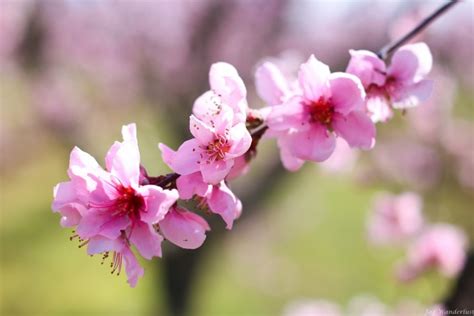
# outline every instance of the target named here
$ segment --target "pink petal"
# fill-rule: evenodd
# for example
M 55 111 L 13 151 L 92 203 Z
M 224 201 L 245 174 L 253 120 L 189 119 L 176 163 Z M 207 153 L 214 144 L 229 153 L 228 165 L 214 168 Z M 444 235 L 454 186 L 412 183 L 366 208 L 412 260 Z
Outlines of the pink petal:
M 299 97 L 294 97 L 289 100 L 281 105 L 273 106 L 270 113 L 267 118 L 267 123 L 270 129 L 276 131 L 286 131 L 291 128 L 303 128 L 306 120 L 304 116 L 305 112 L 303 104 L 303 100 Z
M 129 284 L 132 288 L 136 286 L 138 279 L 142 277 L 144 273 L 144 269 L 140 266 L 135 256 L 129 247 L 125 246 L 122 251 L 122 255 L 124 260 L 125 260 L 125 267 L 127 276 L 127 280 Z
M 211 67 L 209 75 L 210 85 L 213 91 L 222 96 L 228 102 L 231 107 L 238 104 L 241 100 L 246 98 L 247 91 L 245 86 L 236 69 L 230 64 L 223 62 L 214 63 Z
M 176 208 L 171 210 L 163 220 L 159 223 L 160 229 L 166 239 L 180 247 L 187 249 L 195 249 L 200 247 L 203 243 L 206 237 L 206 231 L 210 230 L 210 227 L 204 219 L 196 214 L 185 210 L 181 208 Z
M 421 81 L 412 85 L 405 87 L 401 88 L 393 97 L 393 101 L 392 106 L 397 109 L 402 109 L 409 108 L 417 106 L 421 103 L 429 98 L 433 90 L 433 80 L 421 80 Z
M 282 103 L 289 94 L 290 92 L 287 82 L 283 75 L 276 65 L 270 62 L 266 62 L 257 69 L 255 76 L 255 81 L 257 92 L 262 99 L 269 105 L 277 105 Z
M 398 81 L 417 82 L 425 77 L 430 71 L 432 67 L 432 56 L 428 46 L 424 43 L 416 43 L 414 44 L 410 44 L 403 46 L 395 52 L 392 58 L 390 67 L 388 69 L 388 75 L 395 77 Z
M 149 224 L 154 224 L 163 219 L 165 215 L 168 211 L 171 206 L 177 201 L 178 197 L 178 191 L 174 189 L 170 190 L 165 190 L 160 187 L 153 185 L 146 185 L 141 187 L 136 191 L 144 198 L 145 204 L 145 208 L 140 214 L 140 219 L 145 222 Z
M 201 154 L 202 150 L 200 147 L 200 145 L 196 139 L 191 139 L 186 141 L 179 147 L 177 152 L 173 155 L 173 159 L 168 164 L 167 157 L 163 157 L 164 161 L 172 168 L 172 170 L 182 175 L 185 175 L 193 173 L 199 170 L 200 166 Z M 169 155 L 167 149 L 162 146 L 160 146 L 163 156 L 163 149 L 165 149 L 165 155 Z
M 115 251 L 119 252 L 123 249 L 124 245 L 121 239 L 112 239 L 101 236 L 95 236 L 91 238 L 90 238 L 88 243 L 87 246 L 87 251 L 88 255 L 92 255 L 106 252 L 110 252 Z
M 201 144 L 206 145 L 209 143 L 214 140 L 214 132 L 211 127 L 206 124 L 195 116 L 191 114 L 190 118 L 189 127 L 192 134 Z
M 288 148 L 293 156 L 301 160 L 309 160 L 319 162 L 326 160 L 333 152 L 335 148 L 335 138 L 332 132 L 328 132 L 326 128 L 320 125 L 313 125 L 310 130 L 302 132 L 298 132 L 290 134 L 287 139 Z
M 238 200 L 230 189 L 226 186 L 224 182 L 221 182 L 221 184 L 217 186 L 214 186 L 211 194 L 207 201 L 210 209 L 214 213 L 219 214 L 225 222 L 227 229 L 232 229 L 234 219 L 238 216 L 239 212 L 238 210 L 239 204 Z
M 371 119 L 373 123 L 381 122 L 385 122 L 393 117 L 393 111 L 385 95 L 381 94 L 377 94 L 373 95 L 368 95 L 366 101 L 366 108 Z
M 135 246 L 141 255 L 146 259 L 151 260 L 155 256 L 160 258 L 162 254 L 161 247 L 161 243 L 163 240 L 162 236 L 156 232 L 153 226 L 140 221 L 135 221 L 131 229 L 131 234 L 130 239 L 131 243 Z
M 202 175 L 203 179 L 206 183 L 213 184 L 217 184 L 225 178 L 229 172 L 232 167 L 234 163 L 233 159 L 227 161 L 222 160 L 211 162 L 204 161 L 200 164 L 200 168 Z
M 234 159 L 234 164 L 226 178 L 227 181 L 231 181 L 245 174 L 249 171 L 250 167 L 250 166 L 246 159 L 244 154 L 244 156 L 240 156 Z
M 289 149 L 289 146 L 286 138 L 282 137 L 278 139 L 278 145 L 280 149 L 280 158 L 285 168 L 290 171 L 296 171 L 300 169 L 304 163 L 304 160 L 299 159 L 294 156 Z
M 131 141 L 125 142 L 121 143 L 119 148 L 115 148 L 116 144 L 113 145 L 111 149 L 111 156 L 107 155 L 107 158 L 110 159 L 110 168 L 109 170 L 111 174 L 118 178 L 123 185 L 126 186 L 138 187 L 138 182 L 140 174 L 140 155 L 137 143 L 129 142 Z
M 186 200 L 192 198 L 195 194 L 202 197 L 206 194 L 209 189 L 210 185 L 209 185 L 203 181 L 202 176 L 200 172 L 198 172 L 188 175 L 183 175 L 178 178 L 176 182 L 179 193 L 179 197 Z
M 54 199 L 52 205 L 53 212 L 54 211 L 59 211 L 60 208 L 66 204 L 72 203 L 77 201 L 77 199 L 74 184 L 70 181 L 66 182 L 64 182 L 57 184 L 54 188 L 53 193 Z
M 330 74 L 330 70 L 328 66 L 315 58 L 314 55 L 311 55 L 307 62 L 301 65 L 299 70 L 298 79 L 304 95 L 306 99 L 313 100 L 317 100 L 321 97 L 329 97 L 329 89 L 327 80 Z
M 137 143 L 137 131 L 135 122 L 130 124 L 122 126 L 122 136 L 124 141 L 127 142 L 132 142 Z
M 346 72 L 354 75 L 358 77 L 361 81 L 364 87 L 368 88 L 367 87 L 372 84 L 376 85 L 381 86 L 385 83 L 385 75 L 386 67 L 384 61 L 380 59 L 377 55 L 372 52 L 364 50 L 350 50 L 351 58 L 347 67 Z
M 159 143 L 158 146 L 158 147 L 161 152 L 162 158 L 165 163 L 171 168 L 172 163 L 173 163 L 176 152 L 163 143 Z
M 355 111 L 346 116 L 335 115 L 333 119 L 333 127 L 336 133 L 347 141 L 349 146 L 364 149 L 371 149 L 375 144 L 375 135 L 376 133 L 374 124 L 366 114 L 360 111 Z
M 216 118 L 219 114 L 221 110 L 223 102 L 221 98 L 212 91 L 207 91 L 196 99 L 193 106 L 193 114 L 199 119 L 204 122 L 208 124 L 212 121 L 216 120 Z
M 353 75 L 339 72 L 340 73 L 332 73 L 329 77 L 329 82 L 331 90 L 331 101 L 336 111 L 344 115 L 356 109 L 362 110 L 364 103 L 365 95 L 365 91 L 359 79 Z
M 74 147 L 72 151 L 71 150 L 69 165 L 92 170 L 94 169 L 101 168 L 95 159 L 89 154 L 83 151 L 79 148 L 78 147 Z
M 252 138 L 249 132 L 246 127 L 245 123 L 239 123 L 231 128 L 229 132 L 229 140 L 232 145 L 227 155 L 230 157 L 237 157 L 242 155 L 246 153 L 250 147 L 252 142 Z
M 93 210 L 84 215 L 81 220 L 77 228 L 76 232 L 81 238 L 86 239 L 91 237 L 95 235 L 101 235 L 108 238 L 112 239 L 117 238 L 121 235 L 121 231 L 125 229 L 129 226 L 131 222 L 128 216 L 112 216 L 108 210 Z

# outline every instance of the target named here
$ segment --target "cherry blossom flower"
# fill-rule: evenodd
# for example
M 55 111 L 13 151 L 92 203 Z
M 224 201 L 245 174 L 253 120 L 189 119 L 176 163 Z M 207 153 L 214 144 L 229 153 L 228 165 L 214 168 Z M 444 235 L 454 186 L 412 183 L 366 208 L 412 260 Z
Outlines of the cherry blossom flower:
M 464 232 L 455 226 L 448 224 L 434 224 L 427 228 L 414 242 L 408 250 L 406 262 L 401 265 L 398 270 L 398 278 L 402 281 L 410 281 L 414 279 L 423 272 L 430 268 L 436 269 L 442 274 L 447 277 L 454 277 L 460 272 L 464 265 L 466 258 L 467 237 Z
M 225 181 L 221 181 L 218 185 L 209 185 L 204 182 L 200 173 L 195 173 L 188 175 L 179 177 L 176 183 L 181 199 L 192 199 L 195 195 L 200 197 L 200 205 L 207 205 L 212 213 L 219 214 L 226 224 L 226 229 L 232 229 L 233 223 L 234 220 L 239 217 L 242 209 L 241 201 L 237 198 L 226 184 Z
M 431 53 L 428 47 L 425 43 L 416 43 L 402 46 L 394 53 L 389 67 L 375 53 L 364 50 L 350 50 L 351 59 L 347 67 L 346 71 L 359 77 L 367 93 L 366 104 L 366 109 L 374 122 L 385 122 L 393 116 L 392 108 L 397 109 L 404 109 L 414 107 L 426 100 L 430 96 L 432 89 L 433 82 L 425 78 L 432 68 L 432 58 Z
M 329 67 L 318 60 L 312 55 L 307 62 L 301 65 L 298 78 L 299 88 L 294 90 L 294 95 L 289 98 L 285 96 L 282 100 L 286 100 L 282 104 L 273 106 L 267 120 L 271 135 L 277 135 L 282 160 L 285 167 L 290 170 L 297 170 L 305 160 L 320 162 L 326 160 L 334 152 L 336 136 L 342 137 L 350 146 L 365 149 L 371 149 L 375 143 L 375 127 L 363 110 L 365 93 L 359 79 L 351 74 L 341 73 L 330 73 Z M 267 95 L 266 99 L 270 100 L 270 91 L 263 89 Z M 265 86 L 273 89 L 279 85 L 275 84 Z
M 420 231 L 424 223 L 422 212 L 422 201 L 421 197 L 414 193 L 410 192 L 406 192 L 399 195 L 384 194 L 378 195 L 374 202 L 373 212 L 368 223 L 368 235 L 370 240 L 376 244 L 384 244 L 401 241 L 412 236 Z
M 71 152 L 70 163 L 68 172 L 70 181 L 59 183 L 54 189 L 54 200 L 52 204 L 53 211 L 58 212 L 62 215 L 61 224 L 66 227 L 77 226 L 76 235 L 86 244 L 96 237 L 103 237 L 113 241 L 117 239 L 125 239 L 127 243 L 134 245 L 142 256 L 147 259 L 157 256 L 161 257 L 161 243 L 163 239 L 153 226 L 163 219 L 171 206 L 179 199 L 177 190 L 166 190 L 154 185 L 140 185 L 139 181 L 140 173 L 140 157 L 136 135 L 136 128 L 135 123 L 122 127 L 123 142 L 115 142 L 109 150 L 105 159 L 107 170 L 102 169 L 93 157 L 76 147 Z M 120 253 L 125 248 L 114 245 L 110 250 Z M 125 257 L 130 259 L 128 252 Z
M 208 124 L 212 123 L 220 113 L 223 106 L 227 106 L 231 108 L 233 112 L 233 120 L 232 125 L 239 123 L 245 123 L 247 115 L 248 107 L 246 98 L 247 94 L 246 88 L 235 67 L 230 64 L 223 62 L 213 63 L 210 69 L 209 76 L 209 81 L 211 89 L 200 96 L 195 102 L 193 106 L 193 114 L 202 121 Z
M 195 138 L 185 141 L 175 152 L 165 145 L 160 143 L 159 147 L 162 153 L 163 160 L 169 165 L 174 172 L 183 175 L 188 175 L 195 172 L 200 171 L 205 182 L 213 184 L 217 184 L 227 176 L 234 164 L 235 159 L 245 154 L 250 147 L 252 138 L 244 123 L 238 123 L 233 126 L 233 111 L 228 107 L 223 105 L 220 110 L 219 114 L 209 124 L 193 115 L 190 118 L 190 130 Z
M 178 206 L 173 206 L 166 215 L 164 219 L 159 223 L 160 231 L 166 239 L 182 248 L 189 249 L 195 249 L 200 247 L 204 243 L 206 236 L 206 231 L 210 230 L 208 223 L 203 218 L 196 214 Z

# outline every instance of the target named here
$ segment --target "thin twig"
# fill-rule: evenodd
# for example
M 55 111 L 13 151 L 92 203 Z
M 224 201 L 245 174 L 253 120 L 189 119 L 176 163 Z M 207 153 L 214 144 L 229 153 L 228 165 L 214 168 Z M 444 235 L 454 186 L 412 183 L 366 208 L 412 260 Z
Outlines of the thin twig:
M 437 18 L 447 11 L 449 9 L 456 4 L 460 2 L 460 0 L 450 0 L 449 2 L 443 5 L 422 21 L 412 30 L 404 36 L 397 40 L 383 47 L 377 54 L 381 59 L 385 59 L 398 48 L 407 42 L 423 30 L 429 25 Z

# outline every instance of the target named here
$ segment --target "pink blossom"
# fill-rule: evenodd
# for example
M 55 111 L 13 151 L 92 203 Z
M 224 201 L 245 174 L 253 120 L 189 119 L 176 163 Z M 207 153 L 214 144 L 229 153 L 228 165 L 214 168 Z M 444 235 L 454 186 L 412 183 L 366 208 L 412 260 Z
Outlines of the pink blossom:
M 464 265 L 466 257 L 467 238 L 464 232 L 455 226 L 447 224 L 435 224 L 427 228 L 415 241 L 408 250 L 406 262 L 398 269 L 398 278 L 403 281 L 408 281 L 412 280 L 425 271 L 430 268 L 435 268 L 442 274 L 447 277 L 454 277 L 460 272 Z
M 160 231 L 166 239 L 180 247 L 187 249 L 195 249 L 200 247 L 204 243 L 206 236 L 206 231 L 210 230 L 208 223 L 203 218 L 196 214 L 176 206 L 171 208 L 163 220 L 159 222 Z
M 161 245 L 162 237 L 158 234 L 153 226 L 164 218 L 169 209 L 178 199 L 178 190 L 166 190 L 154 185 L 140 185 L 139 181 L 140 173 L 140 157 L 136 135 L 136 128 L 135 123 L 122 127 L 123 142 L 115 142 L 109 150 L 105 159 L 107 170 L 102 169 L 94 158 L 76 147 L 71 152 L 68 174 L 71 181 L 59 183 L 54 189 L 54 200 L 52 206 L 53 211 L 58 212 L 62 215 L 61 225 L 68 227 L 77 226 L 76 232 L 78 237 L 88 242 L 97 237 L 103 237 L 113 241 L 120 238 L 125 239 L 127 243 L 133 244 L 144 258 L 149 259 L 155 256 L 161 256 Z M 115 245 L 112 251 L 121 252 Z
M 246 98 L 247 94 L 246 88 L 235 67 L 230 64 L 223 62 L 213 63 L 210 69 L 209 76 L 209 81 L 211 89 L 200 96 L 195 102 L 193 108 L 193 114 L 202 121 L 210 125 L 220 113 L 223 106 L 227 106 L 231 108 L 233 112 L 233 120 L 232 125 L 239 123 L 245 123 L 248 107 Z
M 199 203 L 202 205 L 207 205 L 211 212 L 220 215 L 226 224 L 226 229 L 232 229 L 233 221 L 240 216 L 242 209 L 241 201 L 237 198 L 226 184 L 225 181 L 221 181 L 218 185 L 210 185 L 204 182 L 200 173 L 194 173 L 189 175 L 181 176 L 177 179 L 177 186 L 181 199 L 191 199 L 195 195 L 201 198 Z
M 392 118 L 392 108 L 399 109 L 404 109 L 414 107 L 426 100 L 430 96 L 433 84 L 431 80 L 424 79 L 430 71 L 432 66 L 432 58 L 431 53 L 427 45 L 423 43 L 403 45 L 395 52 L 391 60 L 391 64 L 387 67 L 384 61 L 380 59 L 377 55 L 369 51 L 363 50 L 350 50 L 351 58 L 346 71 L 359 77 L 367 93 L 366 104 L 366 109 L 374 122 L 382 122 Z
M 330 73 L 329 67 L 318 60 L 312 55 L 307 62 L 301 65 L 298 79 L 299 89 L 294 89 L 291 97 L 283 97 L 284 102 L 279 105 L 274 105 L 267 119 L 271 134 L 277 136 L 282 160 L 286 168 L 290 170 L 297 170 L 305 160 L 321 162 L 330 157 L 335 148 L 336 135 L 342 137 L 350 146 L 365 149 L 371 149 L 375 142 L 375 127 L 363 110 L 365 93 L 359 79 L 351 74 L 341 73 Z M 267 90 L 278 89 L 276 84 L 267 86 Z M 267 95 L 266 99 L 270 100 L 270 91 L 265 90 Z M 267 77 L 272 77 L 276 80 L 274 75 Z
M 407 192 L 399 195 L 384 194 L 377 196 L 374 202 L 373 211 L 368 223 L 368 234 L 369 238 L 373 243 L 380 244 L 385 244 L 402 240 L 412 236 L 420 231 L 424 222 L 422 212 L 422 198 L 415 193 Z
M 354 167 L 357 161 L 359 153 L 355 150 L 351 149 L 347 143 L 343 140 L 337 137 L 336 141 L 336 145 L 334 153 L 328 159 L 321 163 L 320 162 L 320 167 L 325 171 L 331 173 L 342 173 L 351 171 Z
M 233 111 L 228 107 L 223 105 L 218 113 L 212 121 L 206 122 L 201 120 L 192 114 L 190 120 L 190 130 L 195 138 L 185 141 L 175 152 L 163 144 L 159 144 L 163 159 L 171 168 L 175 172 L 182 175 L 188 175 L 195 172 L 200 171 L 205 182 L 213 184 L 217 184 L 227 176 L 234 164 L 235 159 L 245 154 L 250 147 L 252 140 L 251 136 L 243 122 L 233 125 Z

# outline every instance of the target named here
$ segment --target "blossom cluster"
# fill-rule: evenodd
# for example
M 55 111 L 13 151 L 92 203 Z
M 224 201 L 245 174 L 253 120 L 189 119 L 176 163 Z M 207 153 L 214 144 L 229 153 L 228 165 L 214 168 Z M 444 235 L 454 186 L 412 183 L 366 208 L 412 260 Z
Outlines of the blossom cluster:
M 312 55 L 299 68 L 297 78 L 286 78 L 274 63 L 266 62 L 257 68 L 255 78 L 257 91 L 268 106 L 257 110 L 248 108 L 247 90 L 235 67 L 222 61 L 212 65 L 209 74 L 210 89 L 195 100 L 189 122 L 191 137 L 174 150 L 160 142 L 159 147 L 163 160 L 173 172 L 158 176 L 150 176 L 141 164 L 135 123 L 122 127 L 123 141 L 114 143 L 106 154 L 104 170 L 91 155 L 76 147 L 71 152 L 68 173 L 69 181 L 60 183 L 54 189 L 53 211 L 61 213 L 61 226 L 75 228 L 72 239 L 77 238 L 90 255 L 102 254 L 104 260 L 111 256 L 112 273 L 120 274 L 124 262 L 129 284 L 133 287 L 144 272 L 135 255 L 134 249 L 145 259 L 162 256 L 161 243 L 165 239 L 182 248 L 195 249 L 202 245 L 210 228 L 203 216 L 197 214 L 198 210 L 219 215 L 229 230 L 242 211 L 242 204 L 231 190 L 228 182 L 248 172 L 250 160 L 255 157 L 261 137 L 276 138 L 283 165 L 290 171 L 297 171 L 305 161 L 321 162 L 327 160 L 334 152 L 337 140 L 346 142 L 349 147 L 368 150 L 374 147 L 376 135 L 375 123 L 385 121 L 392 116 L 392 109 L 405 109 L 417 105 L 429 95 L 432 85 L 425 77 L 431 68 L 431 55 L 425 43 L 404 45 L 395 52 L 388 66 L 373 53 L 366 51 L 351 51 L 351 58 L 346 72 L 331 72 L 328 66 Z
M 406 192 L 399 195 L 394 195 L 386 193 L 378 195 L 374 202 L 373 210 L 368 222 L 368 237 L 375 245 L 386 245 L 401 244 L 406 250 L 406 259 L 397 268 L 396 274 L 399 280 L 405 282 L 412 281 L 428 270 L 433 269 L 447 277 L 453 277 L 459 274 L 463 267 L 466 260 L 467 242 L 467 236 L 461 229 L 451 224 L 443 223 L 426 223 L 423 214 L 423 202 L 420 196 L 412 192 Z

